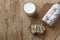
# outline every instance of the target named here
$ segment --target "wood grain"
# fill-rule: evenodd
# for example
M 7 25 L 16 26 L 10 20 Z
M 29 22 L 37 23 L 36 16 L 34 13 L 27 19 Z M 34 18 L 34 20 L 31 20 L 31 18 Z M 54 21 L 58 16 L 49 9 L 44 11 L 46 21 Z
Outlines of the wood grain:
M 48 25 L 45 24 L 45 23 L 43 23 L 47 29 L 47 33 L 45 34 L 45 36 L 43 35 L 43 36 L 39 37 L 38 36 L 35 36 L 30 32 L 29 27 L 31 23 L 31 19 L 26 15 L 25 12 L 23 11 L 23 6 L 26 2 L 30 1 L 35 3 L 37 7 L 37 11 L 36 11 L 38 14 L 40 14 L 39 17 L 42 18 L 42 17 L 45 13 L 43 12 L 45 9 L 43 9 L 44 7 L 46 5 L 46 3 L 58 3 L 59 2 L 60 3 L 59 1 L 60 1 L 60 0 L 0 0 L 0 40 L 43 40 L 42 38 L 44 38 L 44 40 L 60 40 L 59 38 L 60 36 L 58 37 L 58 39 L 56 39 L 57 37 L 56 37 L 60 33 L 60 27 L 59 26 L 60 26 L 60 17 L 59 20 L 57 20 L 56 24 L 55 23 L 53 28 L 49 27 Z M 39 22 L 42 22 L 41 19 L 38 20 L 38 24 Z M 42 11 L 42 10 L 44 10 Z M 41 16 L 41 15 L 43 15 Z M 34 21 L 33 22 L 34 22 Z

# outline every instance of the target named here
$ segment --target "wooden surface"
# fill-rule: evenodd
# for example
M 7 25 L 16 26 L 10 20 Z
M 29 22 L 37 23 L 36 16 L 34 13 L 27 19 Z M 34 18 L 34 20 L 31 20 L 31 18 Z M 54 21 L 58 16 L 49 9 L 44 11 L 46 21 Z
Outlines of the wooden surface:
M 52 5 L 53 3 L 59 3 L 59 0 L 0 0 L 0 40 L 60 40 L 60 17 L 52 27 L 50 27 L 46 24 L 44 22 L 42 22 L 42 20 L 41 19 L 44 15 L 46 11 L 50 7 L 50 3 Z M 39 37 L 37 36 L 35 36 L 30 32 L 29 27 L 31 23 L 31 19 L 25 14 L 25 12 L 23 11 L 23 6 L 26 2 L 31 1 L 34 2 L 36 5 L 37 6 L 37 11 L 36 12 L 37 12 L 37 14 L 39 14 L 39 16 L 38 16 L 39 18 L 36 20 L 32 21 L 35 22 L 36 21 L 37 23 L 43 23 L 45 26 L 46 27 L 46 33 L 42 35 L 39 35 Z M 47 5 L 46 3 L 48 3 L 49 5 Z M 47 6 L 45 6 L 46 4 Z M 49 6 L 47 7 L 47 6 Z M 44 8 L 44 7 L 46 7 Z

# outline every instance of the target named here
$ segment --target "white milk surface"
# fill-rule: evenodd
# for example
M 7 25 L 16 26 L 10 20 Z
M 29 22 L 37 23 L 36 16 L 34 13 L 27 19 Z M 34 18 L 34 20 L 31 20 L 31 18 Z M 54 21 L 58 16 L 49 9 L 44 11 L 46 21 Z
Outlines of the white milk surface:
M 24 11 L 29 15 L 33 15 L 34 11 L 35 13 L 36 8 L 35 4 L 31 2 L 26 2 L 28 3 L 25 3 L 24 7 Z

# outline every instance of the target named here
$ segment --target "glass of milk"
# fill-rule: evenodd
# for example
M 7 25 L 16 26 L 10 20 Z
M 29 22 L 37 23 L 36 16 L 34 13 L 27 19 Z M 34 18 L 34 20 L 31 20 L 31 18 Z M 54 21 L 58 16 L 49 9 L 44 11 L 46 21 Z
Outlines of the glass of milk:
M 28 16 L 30 16 L 34 15 L 34 14 L 36 10 L 36 5 L 32 2 L 26 2 L 23 7 L 23 9 Z

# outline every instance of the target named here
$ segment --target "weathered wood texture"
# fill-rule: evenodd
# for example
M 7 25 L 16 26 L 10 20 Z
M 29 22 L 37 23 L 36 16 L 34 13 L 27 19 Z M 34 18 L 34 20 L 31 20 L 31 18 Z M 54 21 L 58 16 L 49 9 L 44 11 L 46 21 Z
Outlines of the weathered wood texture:
M 42 18 L 41 14 L 42 15 L 45 13 L 43 11 L 45 10 L 44 8 L 42 12 L 41 10 L 44 6 L 46 3 L 57 3 L 60 1 L 58 0 L 0 0 L 0 40 L 42 40 L 41 37 L 35 36 L 32 34 L 31 33 L 29 29 L 29 27 L 31 23 L 31 19 L 27 16 L 23 10 L 23 6 L 25 2 L 31 1 L 35 3 L 37 7 L 37 13 L 40 14 L 41 18 Z M 60 36 L 59 37 L 57 36 L 60 32 L 60 19 L 59 21 L 58 19 L 57 24 L 55 24 L 54 28 L 52 28 L 48 27 L 45 23 L 44 26 L 45 24 L 47 31 L 48 29 L 47 34 L 46 33 L 44 37 L 44 35 L 42 36 L 44 39 L 45 40 L 57 40 L 55 39 L 60 40 L 59 38 Z M 47 9 L 49 7 L 45 8 Z M 58 37 L 58 38 L 57 39 L 57 37 Z

